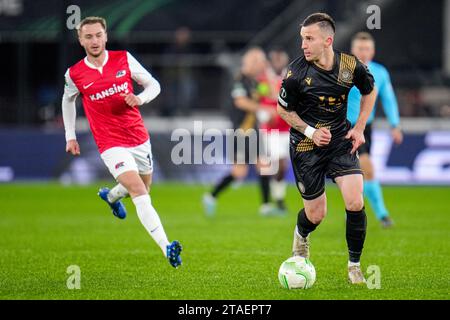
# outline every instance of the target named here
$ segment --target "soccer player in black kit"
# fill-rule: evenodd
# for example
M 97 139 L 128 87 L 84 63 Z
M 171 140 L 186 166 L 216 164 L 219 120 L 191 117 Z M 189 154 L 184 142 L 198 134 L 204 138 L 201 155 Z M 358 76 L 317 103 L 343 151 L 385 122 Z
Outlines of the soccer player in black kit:
M 258 131 L 257 112 L 261 109 L 260 102 L 262 95 L 258 90 L 258 80 L 263 77 L 267 71 L 268 62 L 264 51 L 258 47 L 252 47 L 246 51 L 242 58 L 242 64 L 240 72 L 233 85 L 232 95 L 234 107 L 231 116 L 231 120 L 236 131 L 236 139 L 244 140 L 254 132 L 256 140 L 258 140 Z M 275 208 L 269 203 L 270 189 L 270 176 L 262 173 L 262 166 L 259 156 L 258 149 L 251 153 L 250 140 L 242 146 L 235 141 L 234 145 L 233 156 L 231 160 L 233 164 L 230 172 L 215 185 L 210 193 L 205 193 L 202 200 L 206 214 L 211 216 L 215 213 L 216 207 L 216 201 L 219 195 L 235 181 L 243 180 L 249 174 L 249 163 L 255 163 L 258 170 L 262 196 L 262 204 L 260 208 L 260 214 L 264 216 L 268 216 L 276 213 Z
M 348 275 L 351 284 L 365 284 L 365 279 L 360 266 L 360 258 L 365 240 L 367 223 L 363 197 L 363 178 L 357 152 L 358 147 L 365 142 L 363 134 L 367 120 L 372 110 L 376 97 L 373 78 L 364 64 L 352 55 L 333 50 L 335 27 L 334 21 L 328 14 L 316 13 L 305 18 L 301 28 L 302 48 L 304 55 L 293 61 L 290 65 L 279 94 L 278 111 L 281 117 L 291 125 L 290 138 L 290 154 L 298 189 L 303 199 L 304 207 L 298 214 L 297 223 L 294 234 L 293 255 L 309 258 L 309 234 L 316 229 L 325 216 L 327 206 L 325 190 L 325 178 L 329 177 L 336 183 L 343 197 L 346 211 L 346 238 L 349 252 Z M 356 125 L 352 128 L 346 118 L 348 94 L 352 86 L 356 86 L 362 94 L 360 114 Z

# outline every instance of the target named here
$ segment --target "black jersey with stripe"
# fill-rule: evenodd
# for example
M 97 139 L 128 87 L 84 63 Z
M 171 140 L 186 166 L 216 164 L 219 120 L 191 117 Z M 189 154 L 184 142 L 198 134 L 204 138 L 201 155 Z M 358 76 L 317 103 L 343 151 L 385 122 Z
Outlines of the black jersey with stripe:
M 283 81 L 278 100 L 279 104 L 286 109 L 297 113 L 301 119 L 309 125 L 316 128 L 325 127 L 331 130 L 332 141 L 343 138 L 351 127 L 347 117 L 347 100 L 350 89 L 355 85 L 363 95 L 369 94 L 374 89 L 374 79 L 366 66 L 353 55 L 335 51 L 334 66 L 328 71 L 321 68 L 313 62 L 309 62 L 302 56 L 293 61 L 290 65 L 286 77 Z M 305 139 L 304 135 L 291 127 L 291 135 L 299 139 Z

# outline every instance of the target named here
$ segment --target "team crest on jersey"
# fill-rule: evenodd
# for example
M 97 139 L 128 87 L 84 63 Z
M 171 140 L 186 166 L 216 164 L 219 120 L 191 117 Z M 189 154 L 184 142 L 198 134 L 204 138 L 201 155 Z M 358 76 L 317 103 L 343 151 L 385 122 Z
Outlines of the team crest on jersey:
M 287 74 L 286 79 L 287 79 L 293 75 L 291 74 L 293 74 L 291 70 L 289 70 Z
M 356 58 L 353 56 L 342 53 L 341 56 L 339 69 L 338 82 L 339 83 L 346 85 L 351 85 L 353 80 L 353 75 L 356 65 Z
M 118 78 L 122 77 L 126 75 L 126 70 L 121 70 L 117 72 L 116 77 L 117 78 Z
M 349 69 L 344 69 L 342 72 L 342 81 L 347 82 L 351 82 L 352 78 L 352 74 Z
M 115 169 L 118 169 L 124 166 L 124 162 L 120 162 L 115 165 Z

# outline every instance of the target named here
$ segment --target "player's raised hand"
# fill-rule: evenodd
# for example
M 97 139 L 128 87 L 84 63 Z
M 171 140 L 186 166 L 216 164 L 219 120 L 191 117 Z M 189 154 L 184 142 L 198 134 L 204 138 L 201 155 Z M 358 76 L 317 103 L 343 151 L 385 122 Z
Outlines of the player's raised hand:
M 123 96 L 126 103 L 131 107 L 140 106 L 142 103 L 140 99 L 140 98 L 133 94 L 126 94 L 122 93 L 121 96 Z
M 364 136 L 363 131 L 355 128 L 351 128 L 353 129 L 349 130 L 345 138 L 350 140 L 351 138 L 353 147 L 351 151 L 351 154 L 354 154 L 357 149 L 363 144 L 365 143 L 365 139 Z
M 72 155 L 76 156 L 80 155 L 80 148 L 78 143 L 77 140 L 68 140 L 66 144 L 66 151 L 67 153 L 71 153 Z
M 330 130 L 326 128 L 318 128 L 314 133 L 312 137 L 315 144 L 320 147 L 328 145 L 330 143 L 332 135 L 331 134 Z

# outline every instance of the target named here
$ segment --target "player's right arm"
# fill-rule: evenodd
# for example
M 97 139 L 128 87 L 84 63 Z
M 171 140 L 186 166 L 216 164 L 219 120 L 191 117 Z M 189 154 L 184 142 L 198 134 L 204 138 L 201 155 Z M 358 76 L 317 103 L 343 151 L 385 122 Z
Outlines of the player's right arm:
M 70 153 L 76 156 L 80 154 L 80 148 L 78 143 L 76 139 L 75 129 L 76 117 L 76 106 L 75 102 L 77 97 L 79 94 L 79 90 L 75 85 L 70 77 L 69 69 L 66 71 L 65 77 L 65 81 L 64 94 L 62 100 L 62 113 L 65 130 L 66 146 L 66 152 Z
M 293 128 L 312 140 L 319 147 L 328 145 L 331 140 L 331 132 L 326 128 L 315 129 L 302 120 L 295 110 L 295 108 L 299 103 L 299 96 L 297 86 L 297 82 L 292 78 L 288 78 L 283 81 L 278 100 L 277 111 L 281 118 L 289 124 Z

